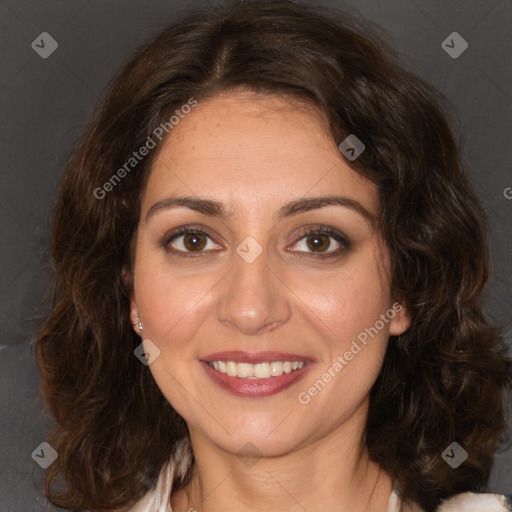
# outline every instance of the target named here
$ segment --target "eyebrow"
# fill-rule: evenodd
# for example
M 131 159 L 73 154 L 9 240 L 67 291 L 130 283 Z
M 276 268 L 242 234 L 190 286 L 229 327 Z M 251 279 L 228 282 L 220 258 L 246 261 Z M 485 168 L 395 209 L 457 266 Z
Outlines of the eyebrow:
M 324 197 L 306 198 L 290 201 L 280 208 L 274 216 L 278 221 L 288 217 L 327 206 L 336 205 L 345 207 L 354 211 L 362 216 L 373 226 L 375 222 L 375 218 L 362 204 L 355 200 L 347 197 L 339 196 L 326 196 Z M 146 215 L 146 221 L 156 213 L 162 211 L 180 207 L 186 207 L 207 216 L 219 218 L 225 221 L 232 217 L 232 213 L 228 213 L 223 204 L 217 201 L 205 198 L 186 196 L 188 197 L 169 197 L 161 200 L 153 204 L 149 209 Z

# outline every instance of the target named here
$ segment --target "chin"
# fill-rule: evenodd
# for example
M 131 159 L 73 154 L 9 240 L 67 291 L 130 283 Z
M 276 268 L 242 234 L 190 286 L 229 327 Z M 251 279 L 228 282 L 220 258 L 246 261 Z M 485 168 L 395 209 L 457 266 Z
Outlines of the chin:
M 237 455 L 242 459 L 246 457 L 256 459 L 263 456 L 268 457 L 275 457 L 284 455 L 295 450 L 299 440 L 292 434 L 285 433 L 280 436 L 273 434 L 270 435 L 258 433 L 246 433 L 226 439 L 220 440 L 216 444 L 226 451 Z

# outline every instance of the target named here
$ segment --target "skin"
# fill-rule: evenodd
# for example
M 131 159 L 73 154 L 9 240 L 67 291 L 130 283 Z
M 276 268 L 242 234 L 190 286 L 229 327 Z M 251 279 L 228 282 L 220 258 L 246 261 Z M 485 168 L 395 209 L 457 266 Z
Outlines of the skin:
M 201 512 L 278 510 L 297 511 L 385 511 L 392 488 L 392 479 L 370 460 L 361 441 L 368 409 L 369 393 L 381 367 L 389 335 L 405 332 L 411 320 L 403 307 L 322 390 L 306 404 L 299 403 L 298 394 L 308 390 L 361 333 L 392 307 L 388 254 L 372 224 L 361 214 L 345 206 L 331 205 L 276 221 L 272 216 L 286 201 L 339 194 L 358 202 L 374 217 L 380 206 L 375 185 L 352 170 L 328 134 L 325 119 L 316 110 L 281 96 L 266 96 L 247 91 L 224 93 L 197 105 L 164 140 L 142 197 L 141 220 L 136 233 L 131 318 L 143 323 L 143 333 L 135 326 L 136 334 L 157 344 L 161 354 L 148 366 L 160 390 L 188 424 L 197 466 L 190 485 L 172 495 L 173 511 L 183 512 L 193 507 Z M 236 349 L 248 351 L 278 350 L 311 357 L 316 363 L 295 385 L 272 396 L 255 398 L 236 396 L 214 384 L 198 361 L 211 352 Z M 184 207 L 160 210 L 146 220 L 147 211 L 155 202 L 173 195 L 197 196 L 220 201 L 233 216 L 223 221 Z M 166 233 L 185 224 L 208 230 L 216 237 L 202 236 L 202 255 L 181 257 L 165 251 L 160 242 Z M 339 255 L 323 259 L 315 256 L 314 235 L 300 238 L 301 230 L 323 224 L 345 234 L 352 243 L 348 249 L 326 235 L 321 236 L 323 251 Z M 264 251 L 250 264 L 237 254 L 236 248 L 250 235 Z M 240 449 L 250 441 L 262 457 L 250 466 L 238 456 Z M 177 250 L 194 250 L 189 237 L 181 235 L 169 245 Z

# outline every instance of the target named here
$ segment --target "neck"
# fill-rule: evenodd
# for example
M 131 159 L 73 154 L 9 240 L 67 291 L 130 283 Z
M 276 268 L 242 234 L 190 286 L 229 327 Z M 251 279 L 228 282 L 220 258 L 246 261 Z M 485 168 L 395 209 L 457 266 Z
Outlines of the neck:
M 221 449 L 207 440 L 197 431 L 190 429 L 191 440 L 195 459 L 195 465 L 190 484 L 174 494 L 171 501 L 173 512 L 216 512 L 220 511 L 255 512 L 266 511 L 270 509 L 292 512 L 348 511 L 353 512 L 386 512 L 392 488 L 392 479 L 369 459 L 366 449 L 360 446 L 361 440 L 346 432 L 332 432 L 327 436 L 294 451 L 278 456 L 247 459 Z

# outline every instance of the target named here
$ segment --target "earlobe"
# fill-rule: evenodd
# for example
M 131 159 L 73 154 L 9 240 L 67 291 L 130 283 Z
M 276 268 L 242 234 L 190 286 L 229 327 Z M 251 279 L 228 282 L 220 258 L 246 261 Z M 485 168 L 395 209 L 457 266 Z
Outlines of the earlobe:
M 130 300 L 130 317 L 132 325 L 133 328 L 136 333 L 136 334 L 141 335 L 143 328 L 142 321 L 141 323 L 139 313 L 134 299 L 132 297 Z
M 125 288 L 125 290 L 129 298 L 130 302 L 130 317 L 132 325 L 136 333 L 139 334 L 142 329 L 141 326 L 140 317 L 138 309 L 135 298 L 133 286 L 133 281 L 131 273 L 125 268 L 123 268 L 122 273 L 122 278 Z
M 411 322 L 410 314 L 408 310 L 403 304 L 399 302 L 395 302 L 392 306 L 390 310 L 394 312 L 394 315 L 390 322 L 389 334 L 395 336 L 400 335 L 407 331 L 410 326 Z

